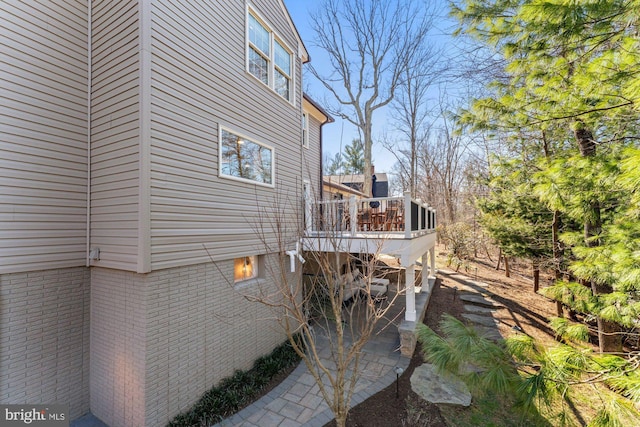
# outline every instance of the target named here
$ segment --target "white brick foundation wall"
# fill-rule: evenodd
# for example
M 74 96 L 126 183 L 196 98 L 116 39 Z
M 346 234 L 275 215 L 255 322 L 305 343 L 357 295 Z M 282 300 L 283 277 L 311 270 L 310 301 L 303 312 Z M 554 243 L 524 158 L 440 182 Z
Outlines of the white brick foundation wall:
M 42 404 L 57 403 L 70 405 L 70 417 L 74 419 L 89 411 L 89 329 L 90 273 L 88 268 L 78 267 L 27 272 L 0 275 L 0 403 L 7 404 Z
M 164 425 L 177 414 L 190 408 L 204 392 L 237 369 L 249 369 L 256 358 L 268 353 L 286 338 L 275 323 L 273 313 L 263 305 L 244 299 L 224 277 L 233 278 L 233 259 L 215 264 L 211 263 L 161 270 L 144 275 L 100 268 L 92 268 L 91 322 L 91 409 L 94 414 L 112 427 L 125 426 L 155 426 Z M 248 286 L 249 290 L 269 285 L 267 280 L 260 285 Z

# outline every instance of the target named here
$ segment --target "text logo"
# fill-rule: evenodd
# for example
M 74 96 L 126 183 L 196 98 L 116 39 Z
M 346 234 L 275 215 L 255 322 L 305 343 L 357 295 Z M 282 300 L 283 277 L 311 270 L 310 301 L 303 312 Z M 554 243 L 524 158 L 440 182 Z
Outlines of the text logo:
M 32 405 L 28 404 L 22 405 L 14 405 L 0 405 L 0 427 L 34 426 L 35 427 L 69 427 L 69 421 L 68 415 L 69 411 L 68 405 L 61 405 L 57 404 L 47 405 Z

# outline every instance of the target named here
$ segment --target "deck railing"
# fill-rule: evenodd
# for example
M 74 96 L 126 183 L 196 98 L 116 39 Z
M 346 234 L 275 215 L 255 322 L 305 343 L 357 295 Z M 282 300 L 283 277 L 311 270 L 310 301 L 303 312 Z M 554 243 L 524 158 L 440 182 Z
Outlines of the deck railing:
M 436 226 L 436 214 L 435 210 L 419 200 L 413 200 L 408 192 L 400 197 L 393 197 L 358 199 L 354 196 L 349 199 L 311 202 L 307 202 L 306 210 L 306 229 L 309 234 L 338 233 L 349 233 L 353 236 L 367 234 L 378 234 L 397 235 L 401 237 L 410 238 L 416 235 L 434 231 Z

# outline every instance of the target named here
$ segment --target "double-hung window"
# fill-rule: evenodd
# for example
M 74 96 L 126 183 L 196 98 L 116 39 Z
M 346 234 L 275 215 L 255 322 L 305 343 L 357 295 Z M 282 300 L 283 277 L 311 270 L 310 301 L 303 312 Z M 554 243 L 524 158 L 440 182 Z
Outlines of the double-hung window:
M 293 55 L 280 38 L 260 19 L 251 11 L 248 11 L 248 29 L 247 66 L 248 72 L 288 101 L 292 102 L 292 69 Z
M 272 186 L 274 181 L 274 158 L 273 148 L 237 134 L 220 126 L 219 142 L 220 140 L 220 175 L 244 181 Z

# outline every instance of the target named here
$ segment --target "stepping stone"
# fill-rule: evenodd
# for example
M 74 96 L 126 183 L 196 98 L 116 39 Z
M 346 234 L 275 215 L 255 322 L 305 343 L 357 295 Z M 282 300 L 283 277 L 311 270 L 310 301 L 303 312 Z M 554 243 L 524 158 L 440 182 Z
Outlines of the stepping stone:
M 493 317 L 489 316 L 482 315 L 470 313 L 462 313 L 462 317 L 470 321 L 470 322 L 484 326 L 497 328 L 498 323 Z
M 483 337 L 488 339 L 494 341 L 502 340 L 503 338 L 498 329 L 494 327 L 476 326 L 476 329 Z
M 504 307 L 503 305 L 495 301 L 481 295 L 475 294 L 464 294 L 459 297 L 462 301 L 467 302 L 474 304 L 481 305 L 489 307 L 495 307 L 497 308 Z
M 465 406 L 471 405 L 471 395 L 466 385 L 463 381 L 451 374 L 443 373 L 444 374 L 437 373 L 435 367 L 430 364 L 423 364 L 415 369 L 410 379 L 412 390 L 421 397 L 429 402 L 436 403 L 455 404 Z
M 468 304 L 464 304 L 464 310 L 471 313 L 482 314 L 486 314 L 490 315 L 495 311 L 497 310 L 497 307 L 486 307 Z
M 470 286 L 474 286 L 478 287 L 485 288 L 489 286 L 487 283 L 475 281 L 469 281 L 468 284 Z

